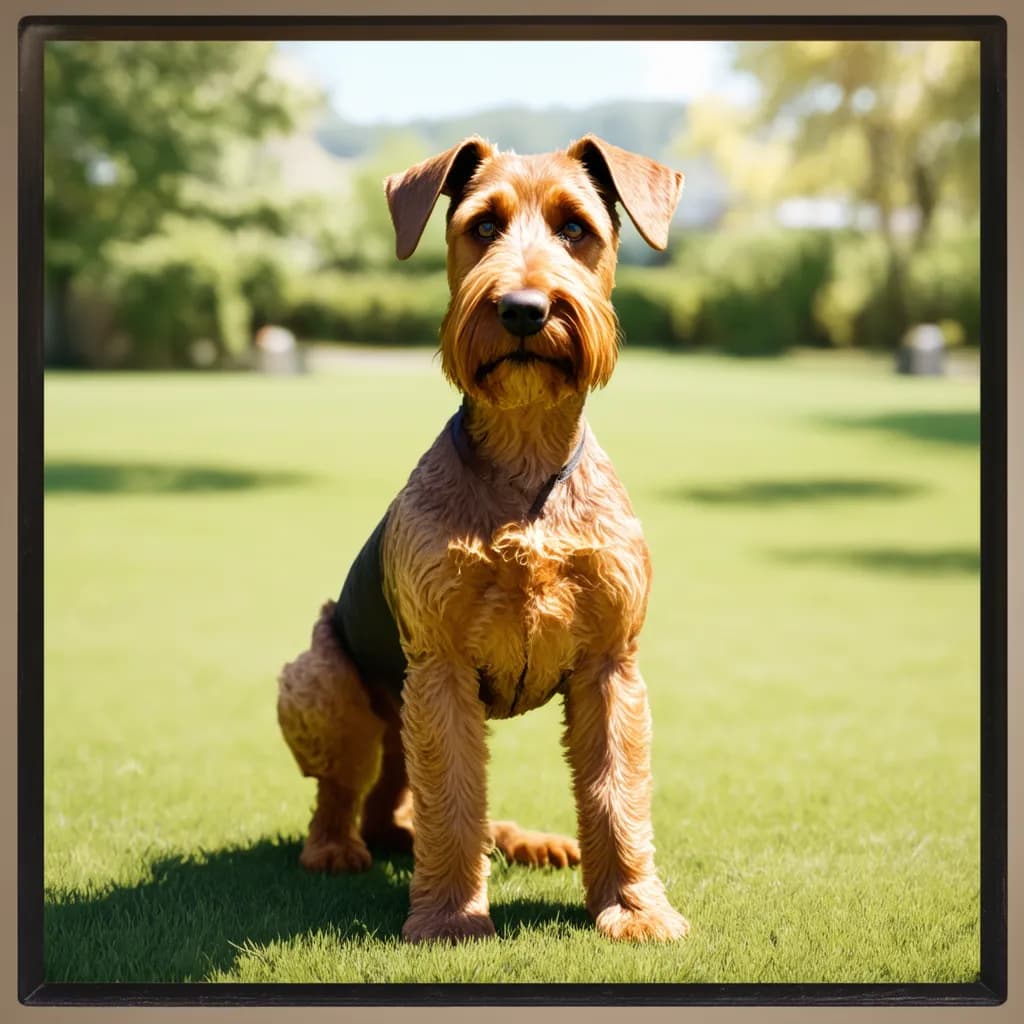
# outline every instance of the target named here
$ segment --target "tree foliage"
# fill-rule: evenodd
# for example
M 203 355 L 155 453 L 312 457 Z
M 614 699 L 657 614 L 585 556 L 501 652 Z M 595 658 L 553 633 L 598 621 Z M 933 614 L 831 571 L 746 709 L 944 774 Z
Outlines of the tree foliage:
M 313 98 L 281 80 L 271 69 L 272 44 L 240 42 L 62 41 L 48 44 L 45 59 L 45 264 L 51 309 L 51 357 L 57 361 L 70 361 L 68 312 L 72 282 L 86 271 L 95 278 L 106 268 L 132 261 L 125 247 L 144 245 L 148 256 L 154 252 L 153 239 L 169 232 L 180 234 L 183 221 L 197 226 L 198 233 L 250 229 L 279 234 L 286 215 L 270 175 L 260 175 L 251 144 L 269 134 L 289 131 Z
M 693 146 L 711 148 L 739 194 L 758 200 L 810 194 L 853 198 L 874 204 L 883 212 L 910 205 L 920 213 L 919 232 L 922 241 L 940 200 L 967 217 L 976 211 L 978 202 L 979 90 L 980 55 L 976 44 L 956 41 L 903 42 L 806 40 L 739 44 L 734 67 L 755 77 L 761 89 L 758 101 L 743 109 L 708 100 L 693 108 Z
M 957 41 L 802 41 L 742 43 L 735 50 L 735 69 L 753 76 L 759 87 L 757 100 L 744 107 L 709 99 L 692 107 L 690 149 L 711 152 L 731 184 L 738 213 L 747 214 L 790 196 L 820 196 L 846 201 L 852 209 L 872 213 L 888 252 L 889 329 L 900 330 L 907 318 L 905 273 L 909 249 L 921 249 L 934 230 L 938 213 L 948 222 L 963 225 L 975 218 L 979 203 L 980 55 L 977 43 Z

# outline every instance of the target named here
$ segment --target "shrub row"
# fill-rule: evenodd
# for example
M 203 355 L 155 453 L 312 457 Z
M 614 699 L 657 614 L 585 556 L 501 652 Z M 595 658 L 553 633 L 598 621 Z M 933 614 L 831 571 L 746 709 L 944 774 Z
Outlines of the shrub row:
M 893 307 L 886 250 L 877 235 L 776 230 L 760 234 L 696 233 L 673 241 L 671 264 L 651 267 L 619 266 L 614 300 L 627 344 L 681 348 L 708 347 L 740 355 L 771 355 L 794 345 L 892 347 L 910 322 L 940 322 L 950 341 L 979 344 L 980 314 L 977 234 L 937 241 L 908 257 L 902 313 Z M 354 341 L 373 344 L 435 344 L 448 296 L 443 271 L 414 274 L 331 270 L 302 274 L 296 251 L 255 236 L 245 239 L 220 231 L 199 235 L 181 230 L 125 252 L 102 278 L 85 282 L 85 300 L 79 303 L 82 361 L 92 365 L 187 365 L 195 360 L 195 343 L 202 338 L 206 354 L 222 364 L 243 357 L 253 331 L 266 322 L 283 323 L 303 339 Z
M 890 269 L 884 243 L 874 235 L 788 231 L 759 235 L 692 236 L 682 242 L 670 267 L 620 269 L 614 298 L 628 343 L 688 347 L 705 346 L 740 355 L 770 355 L 796 345 L 894 347 L 909 324 L 928 321 L 941 324 L 950 343 L 980 343 L 979 240 L 975 234 L 937 242 L 908 256 L 904 274 L 903 311 L 894 306 L 888 283 Z
M 778 231 L 761 235 L 704 235 L 682 239 L 671 265 L 652 267 L 620 266 L 613 298 L 627 345 L 685 348 L 708 347 L 739 355 L 771 355 L 796 345 L 894 347 L 908 324 L 925 321 L 941 323 L 950 342 L 978 344 L 980 323 L 977 235 L 935 244 L 910 256 L 905 273 L 905 323 L 898 322 L 885 288 L 889 271 L 884 244 L 874 236 L 817 232 Z M 436 343 L 439 324 L 448 299 L 444 274 L 346 274 L 336 270 L 293 281 L 286 291 L 285 322 L 299 337 L 348 340 L 384 344 Z
M 439 272 L 419 275 L 367 273 L 347 273 L 332 270 L 291 281 L 286 289 L 286 307 L 282 322 L 301 338 L 341 340 L 384 345 L 436 344 L 441 319 L 447 306 L 448 291 L 445 273 Z
M 675 347 L 707 346 L 738 354 L 770 354 L 794 345 L 821 341 L 812 313 L 814 297 L 828 281 L 833 260 L 828 236 L 788 233 L 733 238 L 727 235 L 686 238 L 678 247 L 671 266 L 646 269 L 623 267 L 619 271 L 615 302 L 628 344 L 660 344 Z
M 288 308 L 285 292 L 289 266 L 298 266 L 308 255 L 301 245 L 256 229 L 233 231 L 213 223 L 169 216 L 159 232 L 137 243 L 112 242 L 103 257 L 74 281 L 70 301 L 71 348 L 76 363 L 97 367 L 137 366 L 161 368 L 245 361 L 254 326 L 283 317 Z

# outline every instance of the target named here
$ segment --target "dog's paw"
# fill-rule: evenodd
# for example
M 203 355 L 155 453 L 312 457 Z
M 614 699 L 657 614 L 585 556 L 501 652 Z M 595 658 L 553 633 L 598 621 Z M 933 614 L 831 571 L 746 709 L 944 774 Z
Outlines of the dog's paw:
M 494 924 L 486 913 L 470 913 L 462 911 L 438 910 L 416 910 L 411 913 L 402 930 L 403 939 L 412 943 L 431 941 L 454 943 L 492 938 L 495 934 Z
M 616 904 L 607 907 L 597 915 L 595 923 L 599 933 L 616 940 L 638 942 L 667 942 L 684 938 L 690 931 L 689 923 L 666 902 L 658 905 L 635 909 Z
M 524 831 L 516 839 L 507 845 L 498 846 L 509 861 L 523 865 L 563 867 L 573 866 L 580 863 L 580 849 L 577 841 L 571 837 L 531 831 Z
M 495 845 L 509 862 L 531 866 L 550 866 L 562 868 L 580 864 L 580 849 L 576 839 L 566 836 L 523 829 L 511 822 L 496 822 L 491 825 Z
M 360 872 L 369 869 L 372 863 L 372 857 L 364 842 L 359 837 L 350 837 L 343 840 L 318 841 L 314 843 L 308 839 L 300 856 L 300 863 L 303 868 L 314 872 L 337 873 Z

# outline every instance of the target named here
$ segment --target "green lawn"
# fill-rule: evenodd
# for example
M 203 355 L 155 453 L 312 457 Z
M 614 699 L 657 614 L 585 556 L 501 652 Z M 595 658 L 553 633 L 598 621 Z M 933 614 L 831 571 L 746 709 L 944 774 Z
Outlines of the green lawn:
M 292 379 L 207 375 L 49 375 L 46 382 L 45 771 L 46 978 L 50 981 L 273 981 L 912 982 L 973 980 L 979 965 L 978 438 L 976 378 L 904 379 L 887 362 L 842 354 L 749 362 L 627 352 L 610 387 L 592 399 L 589 419 L 629 489 L 651 544 L 656 578 L 640 655 L 654 710 L 655 828 L 661 874 L 693 932 L 671 947 L 621 946 L 598 937 L 583 912 L 580 873 L 493 865 L 490 893 L 499 940 L 469 947 L 406 947 L 399 942 L 412 859 L 378 860 L 367 876 L 328 878 L 305 875 L 296 862 L 313 795 L 279 736 L 275 718 L 276 670 L 305 645 L 318 602 L 338 591 L 349 561 L 458 400 L 423 357 Z M 553 706 L 492 728 L 491 813 L 538 827 L 571 831 L 575 819 L 558 741 L 560 708 Z

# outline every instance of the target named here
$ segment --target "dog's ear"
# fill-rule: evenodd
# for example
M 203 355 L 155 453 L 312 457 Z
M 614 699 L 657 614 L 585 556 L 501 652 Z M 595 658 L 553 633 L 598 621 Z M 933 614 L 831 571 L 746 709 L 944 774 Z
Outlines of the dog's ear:
M 644 240 L 653 248 L 663 250 L 667 247 L 669 226 L 681 194 L 684 178 L 683 174 L 645 157 L 617 147 L 593 135 L 587 135 L 573 143 L 566 152 L 569 156 L 582 162 L 589 175 L 602 188 L 621 203 Z
M 459 196 L 482 160 L 494 153 L 493 146 L 478 136 L 472 136 L 446 151 L 413 166 L 403 172 L 388 176 L 383 183 L 395 232 L 397 257 L 402 260 L 407 259 L 414 252 L 439 195 Z

